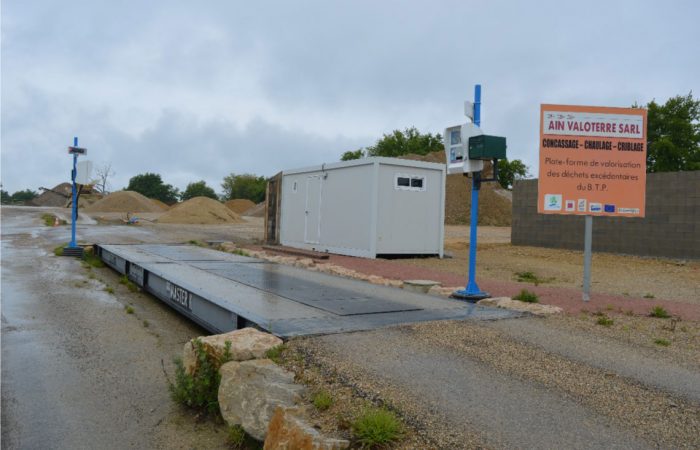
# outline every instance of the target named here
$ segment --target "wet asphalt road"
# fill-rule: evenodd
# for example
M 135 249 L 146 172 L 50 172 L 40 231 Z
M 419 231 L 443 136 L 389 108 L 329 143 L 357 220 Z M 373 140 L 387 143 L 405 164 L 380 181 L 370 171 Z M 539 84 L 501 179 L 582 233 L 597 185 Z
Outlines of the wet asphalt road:
M 2 448 L 40 449 L 53 448 L 73 449 L 90 448 L 167 448 L 220 447 L 224 440 L 214 432 L 182 426 L 183 419 L 168 397 L 167 386 L 161 363 L 172 373 L 171 359 L 180 352 L 185 341 L 204 332 L 152 298 L 128 292 L 109 269 L 85 269 L 77 259 L 53 256 L 50 249 L 68 240 L 70 227 L 47 228 L 42 224 L 38 209 L 8 208 L 2 207 Z M 147 230 L 115 226 L 79 230 L 78 237 L 116 241 L 146 238 Z M 125 314 L 125 304 L 132 304 L 136 314 Z M 114 295 L 104 291 L 107 285 L 116 290 Z

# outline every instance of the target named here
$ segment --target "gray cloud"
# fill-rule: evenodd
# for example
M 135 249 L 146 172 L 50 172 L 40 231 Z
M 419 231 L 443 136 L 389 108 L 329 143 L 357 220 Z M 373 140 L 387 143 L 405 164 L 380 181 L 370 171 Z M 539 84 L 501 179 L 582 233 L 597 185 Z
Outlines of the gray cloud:
M 700 58 L 695 57 L 700 35 L 695 23 L 700 7 L 694 1 L 656 3 L 631 1 L 568 3 L 562 2 L 321 2 L 148 2 L 3 2 L 2 31 L 2 183 L 8 191 L 53 185 L 66 179 L 71 162 L 64 149 L 76 134 L 90 150 L 89 160 L 112 162 L 117 173 L 113 187 L 122 188 L 131 176 L 148 171 L 161 173 L 166 181 L 183 189 L 188 182 L 204 179 L 217 190 L 222 177 L 233 171 L 270 175 L 282 169 L 336 160 L 343 151 L 372 144 L 382 133 L 414 125 L 423 131 L 442 132 L 445 126 L 463 122 L 462 101 L 471 98 L 475 82 L 484 86 L 483 126 L 489 133 L 507 136 L 512 157 L 523 159 L 536 172 L 539 103 L 551 103 L 623 106 L 700 90 Z

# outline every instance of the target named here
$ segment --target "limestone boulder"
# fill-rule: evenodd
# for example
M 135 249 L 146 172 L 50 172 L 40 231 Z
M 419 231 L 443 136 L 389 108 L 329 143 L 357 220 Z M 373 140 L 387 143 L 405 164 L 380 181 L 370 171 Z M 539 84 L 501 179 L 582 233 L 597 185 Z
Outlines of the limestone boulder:
M 227 333 L 202 337 L 199 338 L 203 344 L 207 353 L 219 360 L 223 357 L 225 351 L 226 341 L 231 343 L 230 353 L 233 361 L 241 361 L 264 358 L 267 351 L 272 348 L 281 345 L 284 341 L 271 334 L 260 331 L 254 328 L 244 328 Z M 183 350 L 183 364 L 187 373 L 192 374 L 197 364 L 197 359 L 193 340 L 185 344 Z
M 478 303 L 479 305 L 496 307 L 530 313 L 536 315 L 546 315 L 562 313 L 563 312 L 562 308 L 555 306 L 536 303 L 530 303 L 514 300 L 508 297 L 499 297 L 497 298 L 491 298 L 480 300 Z
M 264 445 L 264 450 L 339 450 L 349 448 L 350 443 L 346 440 L 331 438 L 324 436 L 306 422 L 300 409 L 277 407 L 271 419 Z
M 268 359 L 260 359 L 240 362 L 230 362 L 223 365 L 220 370 L 221 380 L 218 395 L 218 399 L 222 416 L 229 425 L 239 425 L 251 436 L 261 441 L 265 440 L 270 422 L 276 408 L 281 407 L 287 408 L 294 407 L 300 400 L 305 388 L 294 383 L 294 374 L 284 369 Z

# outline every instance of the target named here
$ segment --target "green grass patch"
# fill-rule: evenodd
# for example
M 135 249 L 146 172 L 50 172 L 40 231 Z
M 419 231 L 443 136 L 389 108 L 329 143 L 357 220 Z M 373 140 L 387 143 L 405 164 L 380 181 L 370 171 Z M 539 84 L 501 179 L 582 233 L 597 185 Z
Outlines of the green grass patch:
M 651 311 L 649 315 L 649 316 L 657 318 L 662 318 L 664 319 L 672 317 L 670 315 L 663 307 L 659 306 L 655 306 Z
M 653 294 L 649 293 L 648 293 L 644 295 L 643 298 L 652 299 L 656 297 Z
M 369 448 L 376 448 L 388 445 L 400 439 L 403 433 L 403 427 L 401 423 L 394 413 L 382 408 L 367 408 L 354 420 L 351 426 L 354 438 L 362 447 Z
M 174 382 L 168 382 L 171 397 L 176 403 L 199 412 L 219 416 L 218 391 L 221 378 L 219 368 L 225 363 L 231 360 L 230 342 L 226 342 L 224 353 L 220 359 L 207 353 L 201 340 L 195 339 L 193 343 L 197 362 L 197 366 L 192 374 L 186 372 L 181 357 L 174 360 L 176 366 Z
M 527 289 L 522 289 L 519 294 L 513 297 L 514 300 L 518 300 L 523 302 L 532 303 L 538 303 L 539 301 L 538 296 L 533 292 L 526 290 Z
M 239 425 L 228 426 L 227 435 L 227 443 L 235 449 L 243 449 L 245 444 L 246 438 L 246 434 L 243 428 Z
M 124 308 L 127 314 L 134 314 L 134 308 L 131 306 L 128 305 Z
M 250 255 L 249 253 L 242 249 L 236 249 L 231 252 L 232 253 L 240 256 L 249 257 Z
M 313 395 L 312 400 L 314 407 L 320 411 L 325 411 L 333 405 L 334 401 L 332 396 L 325 390 L 321 390 Z
M 282 357 L 283 353 L 287 348 L 285 344 L 282 344 L 269 349 L 266 351 L 265 356 L 267 358 L 278 364 L 282 363 Z
M 667 340 L 662 338 L 659 338 L 654 340 L 654 343 L 660 346 L 668 347 L 671 343 Z
M 64 248 L 67 246 L 67 242 L 66 244 L 62 244 L 54 248 L 53 252 L 55 256 L 62 256 Z
M 110 286 L 106 286 L 103 290 L 110 294 L 114 294 L 114 289 Z
M 146 328 L 148 328 L 150 325 L 149 321 L 145 319 L 143 321 L 143 326 Z
M 131 292 L 135 292 L 138 290 L 138 286 L 130 280 L 129 279 L 127 275 L 122 275 L 119 280 L 119 283 L 126 286 Z
M 607 316 L 603 315 L 597 319 L 597 324 L 603 326 L 609 327 L 613 325 L 615 321 L 611 318 Z
M 105 265 L 101 259 L 93 253 L 86 251 L 83 255 L 84 266 L 88 267 L 101 268 L 105 267 Z
M 522 272 L 515 272 L 515 275 L 518 282 L 527 282 L 532 283 L 536 286 L 546 281 L 537 276 L 534 272 L 528 271 L 524 271 Z

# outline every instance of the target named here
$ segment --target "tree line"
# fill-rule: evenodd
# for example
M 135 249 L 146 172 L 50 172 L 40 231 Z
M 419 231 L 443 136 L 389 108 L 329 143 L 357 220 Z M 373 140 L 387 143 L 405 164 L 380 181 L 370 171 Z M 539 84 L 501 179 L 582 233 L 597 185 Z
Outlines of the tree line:
M 179 201 L 185 201 L 198 196 L 208 197 L 216 200 L 227 201 L 233 199 L 247 199 L 259 204 L 264 200 L 267 182 L 265 177 L 252 174 L 230 174 L 225 176 L 221 184 L 222 192 L 219 196 L 212 187 L 208 186 L 204 180 L 189 183 L 184 191 L 180 192 L 178 188 L 164 182 L 159 174 L 153 173 L 138 174 L 131 178 L 125 190 L 136 191 L 147 197 L 157 199 L 168 204 L 173 204 Z

